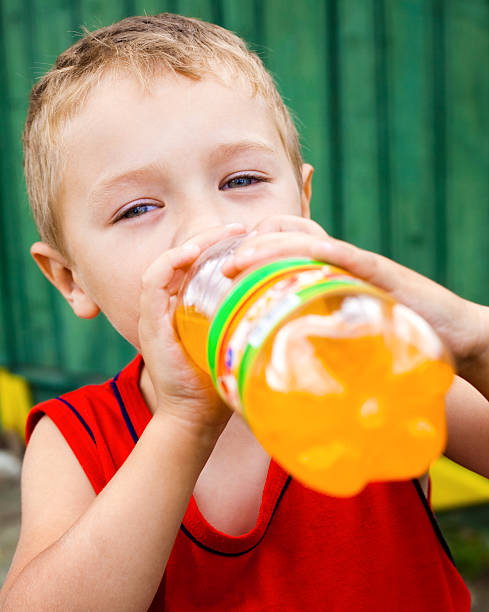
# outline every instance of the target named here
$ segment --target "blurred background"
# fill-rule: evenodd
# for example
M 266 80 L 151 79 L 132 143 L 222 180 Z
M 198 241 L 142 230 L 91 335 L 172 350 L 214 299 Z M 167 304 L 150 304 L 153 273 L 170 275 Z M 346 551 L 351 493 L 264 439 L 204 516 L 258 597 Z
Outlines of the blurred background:
M 78 38 L 84 25 L 91 30 L 130 15 L 171 11 L 212 21 L 239 33 L 258 52 L 275 77 L 283 97 L 296 118 L 302 142 L 304 159 L 316 167 L 313 183 L 313 216 L 329 233 L 392 258 L 432 278 L 468 299 L 489 305 L 489 0 L 187 0 L 0 0 L 0 120 L 1 124 L 0 191 L 0 442 L 0 585 L 8 566 L 18 532 L 18 466 L 22 455 L 24 418 L 31 404 L 89 382 L 100 381 L 120 370 L 135 351 L 115 334 L 103 317 L 88 322 L 76 319 L 67 305 L 41 275 L 29 255 L 29 246 L 37 237 L 28 208 L 22 172 L 21 134 L 31 85 L 53 64 L 58 54 Z M 487 481 L 442 464 L 435 506 L 459 568 L 475 592 L 475 605 L 489 600 L 489 497 Z

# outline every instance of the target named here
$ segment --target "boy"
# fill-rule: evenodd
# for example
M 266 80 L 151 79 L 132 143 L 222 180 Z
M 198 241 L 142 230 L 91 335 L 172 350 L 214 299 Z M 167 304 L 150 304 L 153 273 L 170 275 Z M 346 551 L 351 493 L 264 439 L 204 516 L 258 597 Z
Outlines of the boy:
M 0 600 L 5 610 L 368 610 L 470 610 L 469 596 L 446 551 L 418 481 L 369 485 L 358 497 L 345 500 L 315 494 L 289 478 L 266 454 L 241 420 L 222 403 L 206 375 L 190 362 L 173 331 L 172 312 L 176 292 L 187 269 L 203 249 L 228 236 L 254 230 L 223 270 L 230 278 L 256 262 L 280 255 L 308 255 L 341 265 L 386 289 L 431 321 L 453 352 L 460 374 L 470 382 L 456 384 L 448 410 L 450 433 L 448 453 L 470 467 L 489 475 L 489 461 L 483 451 L 489 438 L 487 402 L 474 386 L 488 397 L 488 314 L 485 308 L 467 302 L 400 265 L 332 239 L 309 218 L 312 167 L 302 164 L 295 130 L 267 72 L 237 37 L 216 26 L 172 15 L 128 19 L 88 35 L 59 57 L 56 66 L 34 88 L 25 132 L 26 174 L 32 203 L 43 241 L 31 247 L 35 260 L 81 318 L 95 317 L 101 309 L 116 328 L 142 355 L 105 385 L 85 388 L 36 407 L 30 415 L 23 478 L 23 520 L 20 541 Z

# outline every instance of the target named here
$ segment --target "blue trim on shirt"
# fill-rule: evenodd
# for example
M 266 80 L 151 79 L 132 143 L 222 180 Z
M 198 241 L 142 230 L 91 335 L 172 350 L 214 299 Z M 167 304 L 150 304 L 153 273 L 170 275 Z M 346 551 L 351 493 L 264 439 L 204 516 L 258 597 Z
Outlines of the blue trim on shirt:
M 217 555 L 228 557 L 237 557 L 249 553 L 261 543 L 265 536 L 268 530 L 282 498 L 292 479 L 289 475 L 277 500 L 271 516 L 262 536 L 253 546 L 245 550 L 233 553 L 229 553 L 216 550 L 202 543 L 194 536 L 190 532 L 182 523 L 180 528 L 183 532 L 191 541 L 204 550 Z
M 57 397 L 56 399 L 61 402 L 68 406 L 75 415 L 79 420 L 90 436 L 95 444 L 96 446 L 96 442 L 95 437 L 93 433 L 86 422 L 81 415 L 76 409 L 73 405 L 71 405 L 68 401 L 61 397 Z
M 441 545 L 451 562 L 456 567 L 454 560 L 449 547 L 442 533 L 440 528 L 423 491 L 420 483 L 418 479 L 413 479 L 412 481 L 427 514 L 436 535 Z
M 123 417 L 126 425 L 132 438 L 135 443 L 137 443 L 139 438 L 136 432 L 133 424 L 129 416 L 116 383 L 118 376 L 118 374 L 111 382 L 110 384 L 118 403 Z

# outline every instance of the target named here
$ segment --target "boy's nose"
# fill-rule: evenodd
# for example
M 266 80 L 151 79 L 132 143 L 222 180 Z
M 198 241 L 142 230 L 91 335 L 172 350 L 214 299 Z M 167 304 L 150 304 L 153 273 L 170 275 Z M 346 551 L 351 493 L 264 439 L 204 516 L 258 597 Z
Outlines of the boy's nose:
M 179 241 L 183 242 L 202 232 L 212 228 L 220 227 L 235 223 L 239 223 L 243 225 L 248 229 L 249 221 L 238 216 L 234 210 L 224 210 L 215 206 L 211 203 L 207 203 L 200 206 L 196 206 L 188 212 L 180 227 L 181 231 L 181 236 L 179 236 Z

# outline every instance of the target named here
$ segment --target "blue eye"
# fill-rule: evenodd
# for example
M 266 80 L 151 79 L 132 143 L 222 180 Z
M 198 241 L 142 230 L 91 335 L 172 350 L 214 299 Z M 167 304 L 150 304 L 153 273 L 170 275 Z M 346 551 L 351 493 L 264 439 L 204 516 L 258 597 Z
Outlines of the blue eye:
M 265 179 L 261 177 L 253 175 L 241 175 L 233 178 L 227 181 L 220 189 L 224 190 L 239 188 L 246 187 L 264 181 Z
M 128 209 L 123 213 L 116 219 L 118 221 L 122 219 L 131 219 L 135 218 L 140 217 L 146 213 L 158 207 L 156 204 L 146 203 L 140 203 L 142 204 L 137 204 Z

